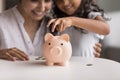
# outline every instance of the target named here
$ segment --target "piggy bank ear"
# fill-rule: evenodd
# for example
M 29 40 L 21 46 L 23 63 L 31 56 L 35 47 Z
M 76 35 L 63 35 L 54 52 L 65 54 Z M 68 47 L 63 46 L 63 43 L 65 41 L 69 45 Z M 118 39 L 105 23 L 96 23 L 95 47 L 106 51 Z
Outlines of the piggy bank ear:
M 67 34 L 63 34 L 59 37 L 62 39 L 68 42 L 69 40 L 69 35 Z
M 44 38 L 45 40 L 46 41 L 47 41 L 53 38 L 54 37 L 51 33 L 47 33 Z

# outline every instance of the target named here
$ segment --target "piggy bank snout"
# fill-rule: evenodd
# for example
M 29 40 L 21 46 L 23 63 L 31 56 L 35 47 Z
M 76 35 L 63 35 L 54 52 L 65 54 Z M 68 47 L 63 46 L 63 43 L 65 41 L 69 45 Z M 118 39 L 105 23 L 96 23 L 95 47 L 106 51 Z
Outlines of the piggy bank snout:
M 52 47 L 50 51 L 50 53 L 51 55 L 56 57 L 61 55 L 62 53 L 62 49 L 59 47 Z

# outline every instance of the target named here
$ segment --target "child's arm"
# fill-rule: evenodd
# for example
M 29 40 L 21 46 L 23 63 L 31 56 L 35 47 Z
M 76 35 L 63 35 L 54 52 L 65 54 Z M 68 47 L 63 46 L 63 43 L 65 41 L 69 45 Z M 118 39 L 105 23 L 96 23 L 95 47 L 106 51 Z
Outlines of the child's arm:
M 72 21 L 72 25 L 76 26 L 76 27 L 80 28 L 93 32 L 100 34 L 106 35 L 109 34 L 110 30 L 108 25 L 101 16 L 97 16 L 94 20 L 92 19 L 79 18 L 75 17 L 70 17 L 71 21 Z
M 57 27 L 59 31 L 63 31 L 64 30 L 68 27 L 72 26 L 76 26 L 77 28 L 81 28 L 89 31 L 94 32 L 98 34 L 106 35 L 109 34 L 110 30 L 108 25 L 101 16 L 97 16 L 93 21 L 93 19 L 89 19 L 74 17 L 67 17 L 55 19 L 52 19 L 48 24 L 48 28 L 50 24 L 53 23 L 52 30 L 54 33 L 54 29 Z

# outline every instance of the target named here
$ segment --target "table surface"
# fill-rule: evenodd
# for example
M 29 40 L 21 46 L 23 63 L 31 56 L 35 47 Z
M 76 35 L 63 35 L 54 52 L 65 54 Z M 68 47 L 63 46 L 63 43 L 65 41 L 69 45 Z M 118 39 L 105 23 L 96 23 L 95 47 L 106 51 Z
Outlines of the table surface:
M 30 61 L 19 61 L 11 62 L 13 61 L 0 60 L 0 80 L 120 80 L 120 63 L 110 60 L 99 58 L 89 58 L 73 57 L 70 59 L 69 64 L 68 66 L 56 66 L 58 65 L 52 66 L 46 66 L 45 64 L 45 60 L 36 60 L 36 57 L 32 57 L 31 56 Z

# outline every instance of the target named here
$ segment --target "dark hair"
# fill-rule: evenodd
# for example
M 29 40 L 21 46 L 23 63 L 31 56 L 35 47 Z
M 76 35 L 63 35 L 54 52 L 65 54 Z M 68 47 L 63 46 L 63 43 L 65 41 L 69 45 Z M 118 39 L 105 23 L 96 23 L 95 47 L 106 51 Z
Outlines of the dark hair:
M 101 12 L 102 13 L 102 17 L 104 12 L 103 9 L 100 9 L 95 0 L 82 0 L 81 3 L 81 4 L 76 12 L 72 15 L 71 14 L 70 16 L 74 16 L 83 18 L 87 18 L 89 13 L 92 11 L 95 12 Z M 60 17 L 64 17 L 69 16 L 69 15 L 68 15 L 60 10 L 59 9 L 56 5 L 55 2 L 55 0 L 53 0 L 54 4 L 53 9 L 53 16 L 59 18 Z

